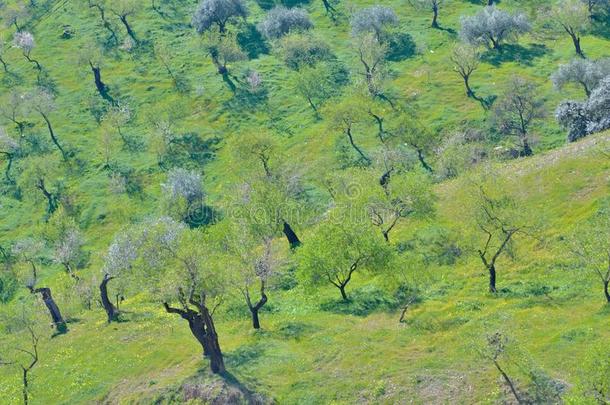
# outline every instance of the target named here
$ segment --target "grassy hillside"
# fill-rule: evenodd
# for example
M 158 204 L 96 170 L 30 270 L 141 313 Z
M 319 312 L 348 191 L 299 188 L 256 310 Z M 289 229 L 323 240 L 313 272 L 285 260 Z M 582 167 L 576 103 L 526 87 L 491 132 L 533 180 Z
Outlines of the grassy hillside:
M 520 246 L 516 260 L 502 259 L 500 274 L 501 293 L 496 297 L 485 292 L 486 275 L 477 258 L 471 256 L 453 265 L 427 269 L 432 279 L 423 302 L 409 310 L 406 324 L 398 324 L 399 309 L 384 309 L 388 296 L 380 296 L 381 305 L 372 299 L 380 294 L 379 280 L 357 279 L 353 288 L 359 290 L 353 308 L 343 308 L 347 314 L 333 312 L 342 309 L 332 288 L 323 288 L 314 296 L 299 289 L 271 293 L 272 311 L 262 313 L 263 330 L 252 332 L 245 312 L 221 315 L 218 327 L 231 374 L 242 384 L 281 403 L 351 403 L 361 401 L 392 403 L 406 399 L 415 403 L 493 403 L 507 397 L 492 366 L 480 358 L 475 350 L 488 330 L 505 330 L 528 359 L 553 377 L 574 385 L 585 371 L 587 355 L 610 340 L 607 324 L 608 308 L 603 303 L 600 284 L 591 274 L 581 271 L 562 251 L 526 240 Z M 169 398 L 185 379 L 200 375 L 210 380 L 195 343 L 183 322 L 134 296 L 122 305 L 128 311 L 127 322 L 107 326 L 100 311 L 81 312 L 71 324 L 69 333 L 52 339 L 45 337 L 41 345 L 41 364 L 34 374 L 31 396 L 39 403 L 84 403 L 99 400 L 147 403 L 158 397 Z M 549 219 L 548 239 L 554 240 L 595 209 L 597 200 L 608 194 L 610 162 L 603 153 L 610 147 L 610 135 L 602 134 L 526 161 L 515 162 L 502 168 L 502 176 L 518 176 L 519 183 L 529 190 L 527 204 Z M 440 221 L 460 228 L 459 197 L 462 183 L 458 181 L 438 186 Z M 2 368 L 2 402 L 13 403 L 19 399 L 20 377 L 13 370 Z M 517 368 L 516 377 L 525 378 Z
M 594 213 L 610 192 L 610 133 L 601 133 L 569 145 L 551 113 L 562 99 L 585 97 L 576 85 L 554 91 L 548 76 L 575 56 L 568 35 L 527 34 L 501 52 L 486 50 L 471 83 L 478 96 L 490 99 L 501 95 L 513 74 L 535 82 L 548 114 L 533 126 L 535 156 L 526 159 L 506 160 L 510 142 L 498 134 L 489 111 L 467 95 L 450 59 L 462 15 L 474 15 L 484 3 L 470 0 L 447 0 L 440 11 L 441 30 L 429 28 L 432 13 L 416 10 L 405 1 L 383 1 L 397 12 L 401 29 L 413 36 L 415 52 L 399 61 L 386 61 L 383 86 L 388 96 L 413 111 L 426 134 L 440 141 L 426 153 L 432 166 L 437 212 L 434 218 L 401 222 L 392 237 L 394 248 L 426 243 L 440 230 L 449 234 L 461 253 L 454 263 L 417 263 L 405 271 L 421 291 L 421 301 L 410 306 L 404 323 L 398 322 L 402 305 L 393 293 L 395 274 L 372 277 L 356 274 L 350 288 L 354 295 L 351 304 L 341 304 L 333 287 L 308 288 L 302 285 L 273 289 L 261 315 L 263 328 L 254 332 L 240 296 L 231 297 L 219 310 L 216 322 L 233 390 L 254 392 L 279 403 L 499 403 L 512 400 L 493 365 L 478 354 L 486 333 L 499 330 L 510 336 L 515 362 L 509 366 L 511 374 L 525 387 L 534 368 L 565 384 L 574 399 L 595 366 L 591 359 L 607 356 L 609 308 L 604 303 L 600 283 L 590 272 L 582 271 L 565 250 L 563 238 Z M 351 79 L 321 103 L 318 118 L 296 89 L 299 73 L 286 67 L 276 44 L 245 40 L 240 45 L 249 58 L 228 65 L 238 84 L 236 92 L 229 89 L 204 49 L 204 40 L 189 24 L 196 1 L 143 2 L 129 19 L 141 44 L 131 51 L 102 45 L 107 35 L 96 10 L 81 1 L 45 1 L 23 25 L 37 40 L 31 54 L 45 69 L 40 83 L 53 90 L 56 107 L 49 115 L 57 136 L 72 157 L 65 163 L 50 141 L 46 125 L 37 113 L 18 112 L 27 123 L 22 141 L 28 145 L 28 156 L 18 156 L 12 167 L 13 180 L 0 183 L 0 247 L 7 248 L 21 238 L 42 235 L 47 228 L 46 200 L 31 183 L 32 171 L 41 166 L 50 187 L 61 190 L 63 207 L 85 235 L 88 259 L 77 273 L 97 290 L 105 253 L 115 234 L 126 225 L 164 212 L 162 185 L 171 167 L 185 167 L 203 174 L 206 202 L 222 211 L 240 184 L 261 172 L 258 163 L 246 159 L 235 150 L 258 134 L 268 134 L 278 152 L 272 163 L 299 172 L 313 206 L 327 204 L 324 179 L 348 167 L 345 136 L 332 123 L 333 108 L 363 91 L 362 72 L 350 35 L 350 12 L 375 3 L 361 0 L 337 3 L 338 17 L 333 21 L 319 1 L 301 3 L 315 24 L 311 34 L 328 45 Z M 85 310 L 62 266 L 46 260 L 41 280 L 52 289 L 69 323 L 69 333 L 52 337 L 44 307 L 20 285 L 11 301 L 0 304 L 0 350 L 23 343 L 24 335 L 10 320 L 23 309 L 41 320 L 40 361 L 31 374 L 31 403 L 177 403 L 198 389 L 215 395 L 228 387 L 210 373 L 184 321 L 166 313 L 146 295 L 127 287 L 124 322 L 109 325 L 97 303 Z M 478 236 L 465 214 L 471 162 L 461 165 L 458 178 L 446 179 L 438 170 L 448 158 L 444 142 L 459 132 L 482 134 L 472 145 L 458 145 L 456 154 L 472 146 L 498 172 L 499 181 L 520 197 L 539 222 L 543 222 L 542 240 L 519 239 L 512 257 L 503 257 L 498 264 L 499 294 L 486 294 L 486 273 L 470 242 Z M 9 42 L 2 55 L 10 72 L 0 71 L 0 107 L 9 107 L 10 92 L 26 92 L 37 86 L 37 72 L 18 49 L 9 45 L 15 28 L 2 26 L 0 36 Z M 130 118 L 120 126 L 128 146 L 110 121 L 96 123 L 96 111 L 111 108 L 96 92 L 87 56 L 99 58 L 102 78 L 112 96 L 130 110 Z M 608 24 L 599 20 L 581 42 L 588 58 L 610 57 Z M 21 396 L 19 368 L 0 366 L 0 403 L 19 403 Z M 364 120 L 356 129 L 357 143 L 372 157 L 382 153 L 374 120 Z M 229 29 L 232 34 L 252 32 L 265 15 L 264 2 L 247 1 L 250 16 Z M 535 22 L 540 0 L 502 0 L 501 9 L 525 11 Z M 164 124 L 175 136 L 190 140 L 160 159 Z M 245 77 L 253 70 L 261 74 L 262 92 L 251 94 Z M 294 225 L 305 243 L 315 230 L 308 221 Z M 115 15 L 107 14 L 122 43 L 127 34 Z M 19 130 L 3 115 L 0 124 L 16 140 Z M 129 192 L 113 192 L 116 179 L 128 182 Z M 379 103 L 384 113 L 390 114 L 389 106 Z M 418 162 L 411 150 L 406 160 Z M 18 4 L 9 0 L 4 12 Z

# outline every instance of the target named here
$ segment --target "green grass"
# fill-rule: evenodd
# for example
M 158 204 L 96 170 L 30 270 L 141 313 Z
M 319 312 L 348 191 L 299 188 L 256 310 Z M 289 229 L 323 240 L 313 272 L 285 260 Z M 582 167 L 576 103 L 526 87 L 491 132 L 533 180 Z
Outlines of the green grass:
M 495 298 L 486 293 L 486 274 L 477 259 L 467 250 L 454 266 L 430 266 L 430 283 L 425 300 L 408 311 L 408 323 L 398 325 L 399 309 L 377 309 L 363 317 L 322 310 L 320 305 L 338 297 L 332 286 L 306 293 L 300 288 L 270 293 L 270 311 L 260 314 L 264 330 L 253 332 L 245 315 L 229 309 L 243 304 L 235 298 L 218 317 L 218 328 L 229 371 L 246 387 L 283 403 L 395 403 L 410 400 L 416 403 L 493 403 L 505 397 L 496 373 L 474 353 L 472 342 L 491 329 L 507 329 L 538 364 L 554 377 L 574 385 L 582 370 L 582 357 L 587 349 L 610 339 L 600 285 L 593 277 L 574 268 L 555 242 L 594 211 L 598 200 L 608 195 L 610 161 L 598 151 L 608 147 L 608 132 L 562 148 L 566 137 L 551 114 L 535 127 L 536 157 L 502 163 L 502 177 L 519 179 L 529 207 L 545 217 L 545 237 L 555 243 L 542 246 L 530 241 L 520 242 L 516 261 L 502 259 L 499 264 L 499 287 L 509 289 Z M 57 2 L 52 11 L 28 25 L 38 44 L 31 54 L 47 69 L 57 88 L 57 110 L 50 115 L 58 138 L 76 154 L 71 164 L 59 164 L 60 174 L 78 210 L 78 223 L 86 234 L 90 263 L 80 273 L 87 279 L 98 277 L 104 254 L 115 233 L 126 224 L 158 212 L 165 171 L 157 165 L 149 116 L 175 112 L 177 133 L 196 133 L 200 139 L 220 139 L 214 159 L 201 168 L 210 204 L 226 202 L 234 188 L 258 168 L 237 158 L 229 146 L 254 133 L 269 131 L 291 163 L 299 167 L 316 194 L 323 194 L 320 180 L 330 172 L 340 170 L 336 146 L 341 134 L 330 128 L 328 115 L 317 121 L 305 101 L 294 93 L 295 76 L 274 52 L 229 66 L 237 75 L 249 68 L 259 71 L 269 95 L 267 102 L 251 106 L 230 93 L 202 48 L 200 37 L 176 22 L 188 23 L 194 2 L 182 2 L 176 20 L 165 21 L 146 4 L 130 19 L 139 38 L 170 49 L 172 67 L 189 85 L 190 91 L 177 93 L 168 74 L 150 51 L 132 54 L 116 51 L 106 54 L 101 73 L 113 96 L 127 101 L 137 115 L 123 130 L 143 141 L 145 148 L 134 153 L 114 144 L 112 162 L 134 169 L 142 181 L 143 192 L 135 196 L 109 194 L 107 173 L 103 168 L 102 131 L 88 110 L 91 99 L 97 100 L 89 67 L 78 63 L 80 51 L 105 33 L 96 14 L 81 1 Z M 41 361 L 32 373 L 32 403 L 143 402 L 177 391 L 183 381 L 208 367 L 184 322 L 166 314 L 146 297 L 130 291 L 125 306 L 128 322 L 106 325 L 100 308 L 85 312 L 67 285 L 67 275 L 56 265 L 45 266 L 43 281 L 53 288 L 66 316 L 73 319 L 68 334 L 50 338 L 51 329 L 42 328 Z M 444 136 L 471 126 L 487 132 L 486 113 L 478 102 L 467 98 L 460 78 L 452 70 L 449 58 L 456 34 L 429 28 L 430 15 L 414 10 L 404 2 L 393 0 L 383 3 L 393 7 L 418 46 L 418 53 L 405 61 L 388 63 L 387 87 L 418 110 L 423 125 Z M 483 63 L 470 80 L 478 96 L 498 95 L 511 75 L 519 74 L 536 82 L 550 112 L 564 98 L 582 98 L 579 88 L 554 91 L 548 78 L 555 69 L 575 56 L 567 35 L 555 39 L 524 36 L 503 63 Z M 0 186 L 0 246 L 38 232 L 43 223 L 45 205 L 36 192 L 25 192 L 21 199 L 12 198 L 13 186 Z M 345 15 L 335 24 L 326 15 L 318 1 L 305 4 L 315 24 L 314 34 L 325 41 L 357 80 L 359 70 Z M 433 222 L 456 231 L 466 241 L 471 236 L 464 229 L 462 206 L 463 178 L 437 184 L 439 213 Z M 10 49 L 5 56 L 13 75 L 0 74 L 0 96 L 17 87 L 32 88 L 36 74 L 17 49 Z M 441 11 L 441 27 L 458 31 L 460 15 L 475 13 L 481 6 L 469 1 L 452 0 Z M 18 369 L 0 366 L 0 403 L 17 403 L 21 396 Z M 608 56 L 610 39 L 589 34 L 582 39 L 585 52 L 591 58 Z M 357 141 L 370 153 L 379 148 L 372 123 L 358 128 Z M 430 224 L 414 222 L 402 225 L 392 238 L 405 241 Z M 383 288 L 385 280 L 357 276 L 348 289 Z M 502 9 L 522 9 L 533 15 L 538 1 L 505 0 Z M 34 117 L 26 135 L 49 138 L 41 121 Z M 20 291 L 14 302 L 0 306 L 1 314 L 14 314 L 27 293 Z M 260 21 L 264 12 L 250 0 L 248 23 Z M 0 348 L 15 345 L 16 335 L 0 334 Z M 63 24 L 70 24 L 76 34 L 71 39 L 60 39 Z M 15 164 L 14 176 L 19 177 L 27 164 L 25 159 Z M 375 2 L 359 0 L 351 3 L 358 8 Z M 0 33 L 9 39 L 13 29 L 1 28 Z M 306 239 L 310 229 L 296 229 Z M 543 285 L 550 289 L 548 295 L 538 293 Z M 0 121 L 14 135 L 11 124 Z
M 310 296 L 297 289 L 285 292 L 275 291 L 269 297 L 275 311 L 262 313 L 263 330 L 254 333 L 246 316 L 220 314 L 218 327 L 229 370 L 246 387 L 285 403 L 352 403 L 358 401 L 392 403 L 408 397 L 419 403 L 450 401 L 460 403 L 493 403 L 500 396 L 498 375 L 474 353 L 474 342 L 488 330 L 507 330 L 533 358 L 536 364 L 561 381 L 574 382 L 582 368 L 582 357 L 587 349 L 610 339 L 606 325 L 608 315 L 599 284 L 591 275 L 561 264 L 570 262 L 552 247 L 544 248 L 525 242 L 520 244 L 518 260 L 503 259 L 499 264 L 499 288 L 509 289 L 495 298 L 486 293 L 486 275 L 477 259 L 469 255 L 455 266 L 429 269 L 434 282 L 426 300 L 408 312 L 406 324 L 398 324 L 398 310 L 378 310 L 366 316 L 345 315 L 321 310 L 319 303 L 337 299 L 335 288 L 327 287 Z M 101 311 L 79 312 L 68 334 L 50 339 L 45 336 L 41 348 L 41 365 L 33 372 L 32 395 L 37 403 L 86 403 L 105 397 L 110 401 L 146 402 L 177 388 L 182 380 L 206 368 L 206 361 L 201 360 L 198 346 L 183 322 L 136 297 L 128 300 L 123 307 L 128 313 L 128 322 L 106 325 Z M 574 145 L 505 166 L 503 175 L 520 175 L 520 184 L 529 189 L 528 205 L 549 218 L 549 237 L 556 236 L 555 229 L 567 230 L 594 209 L 596 200 L 608 194 L 607 175 L 610 163 L 599 151 L 608 149 L 610 139 L 606 133 Z M 460 225 L 457 209 L 461 182 L 439 185 L 439 221 Z M 1 401 L 11 403 L 19 398 L 19 375 L 13 370 L 2 367 Z M 377 281 L 357 276 L 351 287 L 352 291 Z M 549 294 L 536 293 L 540 286 L 549 287 Z M 405 226 L 400 233 L 410 232 Z

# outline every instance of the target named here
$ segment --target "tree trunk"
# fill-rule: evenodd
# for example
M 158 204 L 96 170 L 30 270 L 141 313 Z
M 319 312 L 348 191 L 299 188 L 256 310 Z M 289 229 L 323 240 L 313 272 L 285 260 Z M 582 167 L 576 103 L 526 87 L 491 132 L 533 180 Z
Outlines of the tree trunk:
M 99 287 L 100 291 L 100 294 L 102 305 L 107 314 L 108 319 L 108 323 L 118 320 L 118 311 L 109 298 L 107 286 L 109 281 L 115 277 L 112 277 L 107 274 L 105 274 L 103 279 Z
M 204 308 L 204 312 L 201 314 L 206 328 L 206 346 L 210 360 L 211 371 L 216 374 L 223 374 L 226 370 L 224 363 L 223 355 L 218 340 L 218 335 L 217 335 L 212 317 L 207 308 Z
M 351 145 L 357 152 L 366 162 L 368 165 L 372 162 L 355 143 L 353 137 L 351 130 L 351 128 L 347 128 L 346 133 L 348 137 L 349 141 Z
M 338 287 L 340 291 L 343 301 L 349 301 L 349 299 L 346 293 L 345 289 L 346 285 L 344 284 L 340 285 Z
M 40 294 L 42 299 L 50 314 L 54 325 L 57 331 L 64 334 L 67 330 L 66 324 L 61 314 L 60 310 L 58 306 L 54 300 L 50 289 L 45 287 L 46 288 L 41 288 L 33 289 L 32 292 Z
M 301 245 L 301 242 L 298 237 L 289 224 L 285 221 L 283 221 L 283 232 L 285 235 L 289 243 L 291 249 L 295 249 Z
M 125 27 L 128 34 L 135 43 L 137 44 L 139 43 L 136 37 L 135 33 L 130 26 L 127 20 L 127 16 L 123 15 L 124 16 L 119 16 L 120 21 L 122 22 Z
M 433 169 L 432 168 L 425 160 L 422 149 L 421 148 L 417 148 L 417 151 L 418 159 L 420 162 L 423 168 L 430 173 L 433 173 Z
M 7 166 L 5 170 L 5 177 L 8 183 L 13 183 L 13 181 L 10 176 L 10 172 L 12 167 L 13 161 L 13 153 L 3 152 L 0 151 L 0 154 L 4 154 L 7 158 Z
M 41 190 L 41 191 L 47 200 L 48 204 L 48 206 L 47 211 L 49 215 L 53 214 L 58 207 L 57 200 L 56 196 L 55 196 L 47 190 L 45 184 L 44 179 L 40 178 L 39 177 L 36 187 Z
M 496 284 L 496 273 L 495 264 L 493 264 L 488 267 L 489 275 L 489 291 L 492 293 L 497 293 Z
M 463 77 L 465 86 L 467 91 L 467 97 L 474 97 L 474 93 L 471 88 L 469 84 L 469 75 L 464 75 Z
M 501 374 L 503 378 L 509 387 L 518 404 L 522 404 L 523 402 L 520 397 L 513 382 L 505 372 L 500 366 L 496 360 L 493 361 L 495 366 Z
M 54 133 L 51 123 L 47 116 L 41 111 L 40 113 L 47 125 L 50 136 L 52 140 L 52 141 L 55 145 L 60 151 L 64 160 L 66 161 L 67 159 L 67 155 L 65 151 L 60 144 Z
M 526 136 L 525 135 L 522 139 L 522 156 L 526 157 L 534 155 L 533 154 L 533 152 L 529 144 L 528 140 Z
M 101 97 L 110 102 L 114 105 L 114 101 L 108 93 L 108 88 L 101 78 L 101 72 L 100 67 L 94 65 L 93 63 L 89 62 L 92 71 L 94 76 L 94 82 L 97 90 Z
M 438 7 L 435 3 L 432 7 L 433 13 L 433 18 L 431 26 L 433 28 L 439 28 L 438 19 Z
M 608 304 L 610 304 L 610 295 L 609 288 L 610 280 L 608 280 L 604 282 L 604 293 Z
M 255 329 L 260 329 L 260 323 L 258 313 L 258 309 L 252 308 L 249 310 L 251 311 L 251 315 L 253 327 Z
M 4 59 L 1 56 L 0 58 L 0 62 L 3 66 L 5 73 L 6 73 L 10 72 L 8 70 L 8 66 Z
M 569 32 L 569 34 L 573 42 L 574 47 L 577 55 L 582 58 L 584 59 L 585 57 L 580 44 L 580 39 L 575 33 L 571 32 Z

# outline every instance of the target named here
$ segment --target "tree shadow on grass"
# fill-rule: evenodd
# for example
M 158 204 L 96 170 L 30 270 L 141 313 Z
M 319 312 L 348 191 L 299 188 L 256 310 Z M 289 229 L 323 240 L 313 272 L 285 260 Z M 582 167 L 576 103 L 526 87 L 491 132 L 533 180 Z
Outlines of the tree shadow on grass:
M 324 311 L 340 314 L 346 314 L 358 316 L 367 316 L 374 312 L 383 311 L 390 311 L 396 309 L 400 304 L 398 299 L 390 295 L 386 292 L 374 286 L 368 286 L 353 291 L 350 295 L 348 291 L 349 298 L 347 301 L 343 300 L 332 300 L 324 302 L 320 305 L 320 309 Z
M 527 48 L 517 44 L 504 44 L 500 50 L 490 49 L 481 56 L 482 61 L 497 67 L 506 62 L 517 62 L 528 66 L 532 65 L 535 59 L 543 56 L 549 52 L 549 48 L 543 44 L 533 44 Z

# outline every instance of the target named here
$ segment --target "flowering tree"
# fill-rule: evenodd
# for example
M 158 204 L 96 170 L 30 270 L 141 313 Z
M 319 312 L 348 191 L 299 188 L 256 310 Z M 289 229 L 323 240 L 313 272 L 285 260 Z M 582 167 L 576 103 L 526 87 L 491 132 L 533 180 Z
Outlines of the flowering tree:
M 31 53 L 35 46 L 35 41 L 34 36 L 30 32 L 24 31 L 20 31 L 14 34 L 14 43 L 15 47 L 21 49 L 24 56 L 27 60 L 35 65 L 37 70 L 41 72 L 42 68 L 39 62 L 35 59 L 31 58 Z
M 575 59 L 566 64 L 562 64 L 551 76 L 551 80 L 556 89 L 561 90 L 567 83 L 576 83 L 581 85 L 588 98 L 591 94 L 592 90 L 596 88 L 605 77 L 610 76 L 610 58 L 594 61 L 586 59 Z
M 282 6 L 277 6 L 268 12 L 264 20 L 258 24 L 257 29 L 268 39 L 276 39 L 294 31 L 306 31 L 313 27 L 313 26 L 306 11 L 299 8 L 293 8 L 289 9 Z
M 523 14 L 510 14 L 493 5 L 486 7 L 474 16 L 461 17 L 461 25 L 460 36 L 463 41 L 472 45 L 483 45 L 495 49 L 500 49 L 503 42 L 510 39 L 516 39 L 520 35 L 530 31 L 531 27 L 527 17 Z
M 352 32 L 352 36 L 359 36 L 368 33 L 373 33 L 378 41 L 381 41 L 384 30 L 389 27 L 394 26 L 398 23 L 398 19 L 392 8 L 376 5 L 367 8 L 361 9 L 355 12 L 351 20 Z
M 226 32 L 226 25 L 233 19 L 238 17 L 245 18 L 248 13 L 247 7 L 242 0 L 202 0 L 199 4 L 192 18 L 192 24 L 200 34 L 207 31 L 215 25 L 222 35 Z
M 4 155 L 7 160 L 7 165 L 5 171 L 5 177 L 8 183 L 12 183 L 13 179 L 11 178 L 10 173 L 14 158 L 19 152 L 21 148 L 18 142 L 14 139 L 8 135 L 4 128 L 0 127 L 0 155 Z

